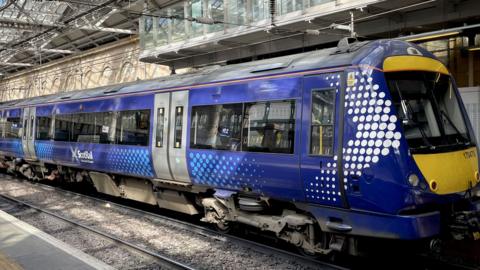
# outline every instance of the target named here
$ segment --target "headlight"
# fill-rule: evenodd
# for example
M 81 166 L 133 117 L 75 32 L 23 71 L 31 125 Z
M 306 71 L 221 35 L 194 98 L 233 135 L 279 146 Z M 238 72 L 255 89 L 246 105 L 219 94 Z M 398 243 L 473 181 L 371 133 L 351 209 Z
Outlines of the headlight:
M 418 186 L 419 182 L 419 177 L 415 174 L 410 174 L 408 178 L 408 181 L 410 185 L 415 187 Z

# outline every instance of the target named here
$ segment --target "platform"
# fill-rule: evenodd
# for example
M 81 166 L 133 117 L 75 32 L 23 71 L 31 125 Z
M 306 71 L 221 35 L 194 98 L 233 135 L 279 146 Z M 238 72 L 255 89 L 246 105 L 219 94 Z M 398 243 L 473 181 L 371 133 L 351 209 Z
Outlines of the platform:
M 83 252 L 64 243 L 42 231 L 0 210 L 0 269 L 10 269 L 14 270 L 23 269 L 47 270 L 66 269 L 72 270 L 81 269 L 113 269 L 113 268 Z

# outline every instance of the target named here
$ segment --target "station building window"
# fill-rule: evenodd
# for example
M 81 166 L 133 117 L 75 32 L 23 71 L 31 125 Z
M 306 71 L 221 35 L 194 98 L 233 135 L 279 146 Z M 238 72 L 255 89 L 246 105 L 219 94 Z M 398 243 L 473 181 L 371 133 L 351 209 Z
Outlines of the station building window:
M 326 90 L 317 90 L 312 92 L 312 100 L 310 146 L 310 154 L 315 155 L 333 155 L 334 122 L 335 110 L 335 89 L 328 89 Z
M 188 37 L 188 33 L 187 33 L 185 28 L 187 23 L 191 23 L 186 21 L 180 18 L 185 17 L 185 7 L 184 3 L 173 4 L 173 5 L 169 7 L 167 13 L 174 17 L 176 16 L 179 18 L 174 18 L 170 20 L 166 25 L 160 22 L 163 22 L 163 20 L 160 20 L 158 25 L 159 31 L 165 31 L 167 36 L 167 41 L 169 37 L 171 42 L 175 42 L 184 40 Z M 169 29 L 171 33 L 170 37 L 168 33 Z M 202 17 L 200 10 L 200 15 L 195 15 L 201 17 Z M 157 44 L 160 42 L 156 39 Z M 204 25 L 199 24 L 202 26 Z M 195 24 L 197 23 L 192 23 Z

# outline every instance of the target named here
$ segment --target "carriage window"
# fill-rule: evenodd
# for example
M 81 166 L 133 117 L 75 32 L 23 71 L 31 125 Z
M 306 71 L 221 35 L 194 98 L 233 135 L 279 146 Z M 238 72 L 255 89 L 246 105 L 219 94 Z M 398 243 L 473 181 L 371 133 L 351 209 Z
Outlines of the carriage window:
M 115 135 L 117 144 L 128 145 L 134 145 L 147 146 L 149 141 L 150 110 L 142 110 L 138 111 L 137 110 L 133 111 L 122 111 L 117 114 L 116 125 L 116 130 Z
M 95 115 L 92 113 L 81 113 L 73 116 L 74 123 L 72 141 L 76 142 L 91 143 L 99 143 L 99 137 L 94 133 L 95 125 Z
M 240 151 L 241 133 L 242 109 L 242 104 L 229 104 L 227 105 L 200 106 L 192 108 L 192 121 L 190 135 L 190 148 L 216 149 L 236 151 Z
M 181 148 L 182 141 L 183 121 L 183 106 L 177 106 L 175 110 L 175 122 L 174 141 L 174 148 Z
M 312 91 L 312 106 L 311 117 L 310 150 L 310 154 L 315 155 L 333 155 L 334 119 L 335 111 L 335 89 L 331 89 L 327 90 L 322 90 Z
M 288 153 L 290 154 L 294 152 L 295 115 L 295 100 L 289 100 L 287 101 L 277 101 L 267 102 L 249 103 L 245 104 L 243 128 L 243 142 L 242 150 L 246 151 L 278 153 Z
M 39 116 L 37 117 L 36 118 L 36 135 L 35 139 L 38 140 L 50 140 L 51 138 L 50 130 L 51 124 L 52 119 L 51 116 Z
M 94 113 L 95 119 L 95 132 L 94 130 L 95 138 L 97 143 L 108 144 L 114 143 L 115 141 L 114 133 L 116 125 L 116 119 L 113 112 L 98 112 Z
M 72 115 L 70 114 L 67 114 L 63 115 L 55 115 L 55 131 L 54 140 L 57 141 L 70 141 L 72 132 L 73 130 Z
M 157 113 L 157 117 L 156 136 L 156 147 L 160 147 L 159 148 L 163 147 L 164 131 L 164 123 L 165 109 L 163 108 L 158 108 Z
M 20 138 L 20 133 L 22 126 L 21 122 L 20 117 L 10 117 L 8 118 L 7 118 L 5 126 L 5 138 Z

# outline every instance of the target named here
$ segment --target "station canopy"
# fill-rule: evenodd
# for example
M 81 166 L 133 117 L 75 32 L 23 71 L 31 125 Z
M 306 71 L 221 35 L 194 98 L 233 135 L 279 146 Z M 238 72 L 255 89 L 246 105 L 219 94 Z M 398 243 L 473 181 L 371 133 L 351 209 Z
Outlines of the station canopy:
M 0 75 L 6 75 L 30 67 L 44 63 L 105 44 L 137 33 L 139 17 L 143 8 L 143 1 L 127 0 L 108 0 L 104 1 L 90 0 L 47 1 L 31 0 L 0 0 Z

